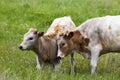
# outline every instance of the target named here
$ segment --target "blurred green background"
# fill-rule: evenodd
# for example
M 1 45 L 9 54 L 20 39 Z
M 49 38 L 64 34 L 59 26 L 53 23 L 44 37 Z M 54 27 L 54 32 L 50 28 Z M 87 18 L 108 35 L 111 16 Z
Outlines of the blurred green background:
M 83 22 L 88 19 L 95 17 L 98 17 L 108 15 L 119 15 L 120 13 L 120 0 L 0 0 L 0 80 L 120 80 L 120 56 L 119 54 L 115 54 L 115 55 L 112 53 L 104 55 L 99 58 L 97 70 L 97 76 L 94 77 L 90 75 L 90 67 L 89 63 L 90 61 L 86 59 L 83 59 L 81 55 L 77 54 L 75 56 L 75 70 L 76 74 L 74 75 L 70 75 L 70 66 L 69 61 L 70 57 L 69 56 L 64 59 L 61 68 L 59 72 L 54 72 L 48 69 L 44 68 L 40 71 L 36 69 L 36 61 L 34 52 L 26 51 L 19 51 L 18 47 L 22 41 L 24 33 L 26 33 L 29 29 L 29 28 L 33 27 L 39 30 L 39 31 L 43 31 L 45 32 L 49 27 L 52 22 L 55 18 L 66 16 L 71 16 L 72 19 L 76 25 L 77 26 L 78 26 Z M 116 60 L 112 60 L 112 57 L 116 58 L 114 59 Z

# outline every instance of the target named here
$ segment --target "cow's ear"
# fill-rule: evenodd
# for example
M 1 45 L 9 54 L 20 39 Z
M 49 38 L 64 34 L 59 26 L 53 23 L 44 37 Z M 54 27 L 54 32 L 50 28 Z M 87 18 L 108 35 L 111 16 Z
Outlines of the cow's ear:
M 35 31 L 34 34 L 37 34 L 38 31 Z
M 87 38 L 84 39 L 84 40 L 87 46 L 89 44 L 90 40 Z
M 44 32 L 38 32 L 38 37 L 40 37 L 44 35 Z
M 70 32 L 68 35 L 68 39 L 71 39 L 73 37 L 74 33 L 75 32 Z
M 67 35 L 66 34 L 62 37 L 66 39 L 67 39 Z
M 67 34 L 64 38 L 68 40 L 69 40 L 73 37 L 74 33 L 75 32 L 70 32 L 68 35 L 67 37 Z

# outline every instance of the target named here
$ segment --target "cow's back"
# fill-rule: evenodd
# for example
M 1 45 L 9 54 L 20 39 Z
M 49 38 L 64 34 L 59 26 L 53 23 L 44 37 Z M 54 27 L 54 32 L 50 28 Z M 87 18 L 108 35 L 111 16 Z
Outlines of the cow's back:
M 107 16 L 103 17 L 95 18 L 88 20 L 81 25 L 80 25 L 79 29 L 81 33 L 82 32 L 83 35 L 87 36 L 90 40 L 91 44 L 92 42 L 91 46 L 95 45 L 99 43 L 101 43 L 101 44 L 103 48 L 104 49 L 110 51 L 120 51 L 120 16 Z
M 65 17 L 58 18 L 54 20 L 47 31 L 45 35 L 49 35 L 56 34 L 56 36 L 62 33 L 65 33 L 66 31 L 70 31 L 74 29 L 76 27 L 74 23 L 70 17 L 69 16 L 65 16 Z

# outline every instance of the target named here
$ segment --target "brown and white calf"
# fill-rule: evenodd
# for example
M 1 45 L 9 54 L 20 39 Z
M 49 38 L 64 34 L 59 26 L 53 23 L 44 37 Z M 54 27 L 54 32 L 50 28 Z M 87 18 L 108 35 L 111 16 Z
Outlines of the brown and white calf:
M 61 33 L 62 30 L 62 32 L 71 31 L 69 30 L 75 28 L 75 24 L 73 22 L 70 17 L 61 17 L 63 18 L 59 18 L 55 19 L 48 30 L 44 36 L 43 33 L 44 32 L 39 32 L 35 29 L 31 28 L 24 36 L 24 39 L 19 48 L 22 50 L 31 50 L 35 52 L 37 56 L 36 55 L 37 64 L 37 68 L 40 69 L 42 64 L 44 66 L 49 66 L 55 69 L 56 70 L 58 70 L 60 65 L 60 60 L 57 56 L 57 47 L 56 38 L 59 33 Z
M 70 32 L 69 33 L 68 35 L 66 34 L 59 36 L 57 41 L 58 47 L 58 52 L 57 56 L 60 57 L 64 58 L 64 57 L 68 55 L 71 51 L 76 50 L 82 54 L 85 58 L 90 58 L 91 60 L 90 65 L 91 63 L 91 74 L 95 74 L 96 69 L 97 65 L 98 57 L 102 55 L 103 54 L 111 52 L 120 52 L 120 16 L 107 16 L 103 17 L 93 18 L 86 21 L 82 24 L 76 29 L 74 31 Z

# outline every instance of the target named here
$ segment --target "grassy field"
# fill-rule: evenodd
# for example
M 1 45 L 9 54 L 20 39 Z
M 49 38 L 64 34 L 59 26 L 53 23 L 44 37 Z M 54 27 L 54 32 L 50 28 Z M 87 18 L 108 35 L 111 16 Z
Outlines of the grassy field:
M 86 20 L 90 18 L 95 17 L 109 15 L 119 15 L 120 13 L 120 0 L 0 0 L 0 80 L 120 80 L 120 54 L 114 55 L 115 59 L 113 62 L 112 58 L 113 54 L 112 53 L 104 55 L 99 58 L 97 70 L 97 76 L 94 77 L 90 75 L 90 71 L 89 60 L 85 59 L 83 59 L 80 55 L 76 54 L 75 57 L 75 75 L 70 75 L 70 66 L 69 61 L 70 57 L 69 56 L 64 59 L 63 58 L 63 63 L 59 72 L 54 72 L 50 70 L 45 68 L 41 70 L 40 71 L 36 69 L 36 63 L 35 54 L 32 52 L 25 51 L 21 51 L 17 48 L 22 41 L 24 33 L 27 32 L 30 27 L 32 27 L 36 28 L 40 31 L 46 31 L 54 19 L 58 17 L 67 16 L 71 16 L 77 27 L 79 25 Z

